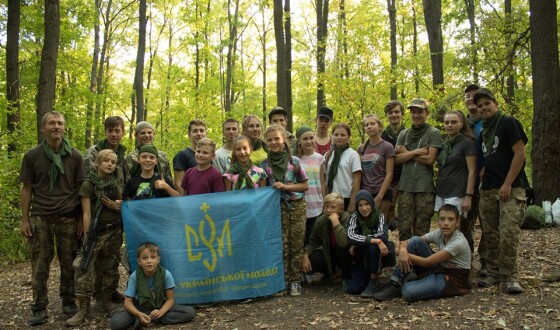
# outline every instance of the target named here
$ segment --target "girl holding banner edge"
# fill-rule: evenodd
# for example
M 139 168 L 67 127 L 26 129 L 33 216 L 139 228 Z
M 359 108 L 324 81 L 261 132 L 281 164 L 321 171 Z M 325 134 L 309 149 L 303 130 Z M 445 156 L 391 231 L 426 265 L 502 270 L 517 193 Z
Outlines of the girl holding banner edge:
M 263 169 L 252 164 L 251 159 L 251 155 L 252 149 L 250 141 L 246 136 L 241 135 L 233 140 L 233 149 L 231 161 L 231 164 L 223 175 L 223 178 L 226 191 L 245 189 L 253 189 L 266 186 L 267 175 Z
M 300 159 L 291 155 L 287 142 L 287 132 L 281 125 L 271 125 L 266 132 L 265 137 L 269 150 L 267 157 L 260 165 L 268 175 L 268 184 L 281 192 L 281 214 L 283 245 L 283 257 L 285 278 L 289 284 L 289 292 L 291 296 L 300 296 L 302 291 L 301 284 L 302 273 L 301 268 L 303 256 L 306 213 L 306 204 L 303 193 L 308 189 L 308 179 L 304 169 L 302 168 Z

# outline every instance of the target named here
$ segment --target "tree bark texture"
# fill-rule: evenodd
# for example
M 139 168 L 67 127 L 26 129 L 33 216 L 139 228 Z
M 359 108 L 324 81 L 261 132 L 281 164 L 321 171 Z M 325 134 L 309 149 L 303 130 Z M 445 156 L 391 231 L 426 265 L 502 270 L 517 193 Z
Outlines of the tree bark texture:
M 397 73 L 397 45 L 396 36 L 397 32 L 396 17 L 396 0 L 387 0 L 387 7 L 389 15 L 390 29 L 390 37 L 391 59 L 391 70 L 390 68 L 391 78 L 390 93 L 392 101 L 397 99 L 397 81 L 396 77 Z
M 285 14 L 282 0 L 274 0 L 274 10 L 273 14 L 274 22 L 275 39 L 277 51 L 277 84 L 276 88 L 277 96 L 277 105 L 284 108 L 288 111 L 288 82 L 287 80 L 289 68 L 287 55 L 288 47 L 286 43 L 287 38 L 285 28 Z
M 423 0 L 424 17 L 428 36 L 432 71 L 432 79 L 434 91 L 442 87 L 444 83 L 443 60 L 443 41 L 441 25 L 441 0 Z
M 6 87 L 7 109 L 7 129 L 13 135 L 8 144 L 8 149 L 9 155 L 16 150 L 16 144 L 17 138 L 15 133 L 19 131 L 20 113 L 20 106 L 19 93 L 20 89 L 19 70 L 19 44 L 20 22 L 20 0 L 8 0 L 8 12 L 6 44 Z
M 59 43 L 60 39 L 60 0 L 45 0 L 44 25 L 44 44 L 42 49 L 37 98 L 37 125 L 38 143 L 44 138 L 41 131 L 41 118 L 48 112 L 54 110 L 56 82 L 56 73 Z
M 86 112 L 85 133 L 85 149 L 89 148 L 92 144 L 93 118 L 94 106 L 96 103 L 96 86 L 100 47 L 100 20 L 101 0 L 95 0 L 96 10 L 95 10 L 94 33 L 94 46 L 92 56 L 92 65 L 90 75 L 90 84 L 89 89 L 90 93 L 88 100 Z
M 143 84 L 144 63 L 146 43 L 146 29 L 147 21 L 146 12 L 147 8 L 146 4 L 146 0 L 139 0 L 139 29 L 138 44 L 136 62 L 136 66 L 134 82 L 134 90 L 137 122 L 146 120 L 145 116 L 144 107 Z
M 465 2 L 469 24 L 469 37 L 470 45 L 469 52 L 471 56 L 471 69 L 472 73 L 473 83 L 479 84 L 478 65 L 478 46 L 476 40 L 476 33 L 477 27 L 475 17 L 475 5 L 474 0 L 464 0 Z
M 556 1 L 530 0 L 531 51 L 533 80 L 533 98 L 534 104 L 532 128 L 532 153 L 531 151 L 533 185 L 535 190 L 535 204 L 540 204 L 543 200 L 554 201 L 560 197 L 560 158 L 556 155 L 560 154 L 560 136 L 558 132 L 558 124 L 560 120 L 560 73 L 558 43 L 557 12 Z
M 224 108 L 225 112 L 230 112 L 234 101 L 234 90 L 232 84 L 233 80 L 233 76 L 235 65 L 235 53 L 237 40 L 238 28 L 239 4 L 239 0 L 235 0 L 233 4 L 234 6 L 234 12 L 232 16 L 230 9 L 232 0 L 228 0 L 228 22 L 229 34 L 227 51 L 226 68 L 225 100 L 225 106 Z
M 327 31 L 328 24 L 329 0 L 316 0 L 317 35 L 317 55 L 316 59 L 317 65 L 317 77 L 318 81 L 317 86 L 317 110 L 318 110 L 326 105 L 324 78 L 325 70 L 325 60 L 326 46 L 328 30 Z

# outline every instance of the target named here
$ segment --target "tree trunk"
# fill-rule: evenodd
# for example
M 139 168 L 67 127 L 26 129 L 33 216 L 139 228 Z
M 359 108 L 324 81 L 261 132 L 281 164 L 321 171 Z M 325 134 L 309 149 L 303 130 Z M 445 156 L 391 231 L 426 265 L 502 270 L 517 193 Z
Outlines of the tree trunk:
M 284 19 L 283 0 L 274 0 L 274 13 L 273 11 L 274 23 L 275 38 L 277 53 L 277 83 L 276 87 L 277 97 L 277 105 L 286 109 L 288 104 L 287 95 L 287 76 L 286 72 L 288 69 L 287 58 L 286 54 L 287 50 L 284 26 Z
M 540 205 L 543 200 L 554 201 L 560 196 L 560 157 L 556 157 L 560 152 L 560 136 L 558 132 L 558 123 L 560 119 L 560 75 L 558 44 L 557 6 L 555 1 L 530 0 L 531 58 L 534 106 L 532 128 L 532 153 L 531 151 L 533 185 L 535 190 L 535 204 Z
M 96 93 L 97 91 L 96 105 L 94 113 L 94 135 L 94 140 L 99 140 L 101 136 L 100 128 L 103 116 L 101 115 L 103 111 L 105 102 L 104 93 L 104 74 L 109 71 L 104 69 L 108 68 L 107 57 L 107 52 L 110 42 L 112 22 L 111 16 L 112 10 L 112 0 L 107 1 L 107 7 L 104 16 L 104 23 L 103 42 L 101 46 L 101 53 L 100 53 L 98 70 L 96 80 Z
M 414 76 L 415 90 L 415 94 L 418 95 L 420 87 L 420 82 L 418 62 L 418 26 L 417 28 L 418 23 L 416 9 L 414 5 L 412 6 L 413 20 L 413 56 L 415 60 L 414 63 Z
M 443 60 L 443 41 L 441 25 L 441 0 L 423 0 L 424 16 L 428 37 L 430 52 L 432 74 L 433 90 L 437 91 L 442 89 L 444 83 Z
M 285 51 L 286 61 L 286 68 L 285 72 L 286 80 L 286 106 L 285 108 L 288 114 L 287 131 L 292 132 L 293 128 L 292 103 L 292 81 L 291 77 L 292 63 L 292 56 L 291 52 L 292 48 L 291 25 L 291 17 L 290 0 L 284 0 L 284 14 L 286 18 L 285 21 L 285 41 L 286 47 Z
M 511 113 L 514 117 L 517 112 L 517 107 L 515 99 L 515 69 L 514 64 L 515 56 L 513 41 L 513 37 L 514 29 L 513 25 L 512 6 L 511 0 L 505 0 L 505 9 L 506 29 L 507 43 L 508 55 L 507 64 L 508 70 L 506 70 L 507 74 L 506 83 L 506 91 L 507 91 L 505 99 L 506 103 L 510 105 Z
M 317 55 L 316 59 L 317 65 L 317 110 L 318 110 L 326 105 L 326 100 L 324 87 L 325 62 L 325 58 L 327 38 L 328 30 L 327 31 L 328 24 L 329 0 L 316 0 L 317 33 Z
M 228 22 L 229 34 L 227 50 L 226 69 L 225 99 L 225 104 L 224 108 L 225 112 L 230 112 L 234 101 L 234 91 L 232 85 L 233 76 L 235 65 L 235 54 L 237 39 L 238 30 L 237 29 L 238 24 L 239 8 L 239 0 L 235 0 L 234 3 L 235 9 L 232 17 L 230 10 L 232 0 L 228 0 Z
M 469 24 L 469 37 L 470 45 L 469 52 L 471 55 L 471 67 L 472 73 L 473 83 L 479 84 L 478 66 L 478 45 L 476 39 L 476 31 L 477 27 L 475 17 L 475 7 L 474 0 L 464 0 L 465 2 Z
M 342 54 L 342 59 L 339 64 L 339 67 L 342 73 L 341 78 L 344 79 L 349 79 L 349 68 L 347 60 L 348 56 L 347 31 L 347 26 L 345 4 L 345 0 L 340 0 L 339 5 L 339 11 L 338 20 L 339 28 L 341 35 L 339 39 L 339 49 L 337 52 L 338 54 Z
M 92 144 L 93 117 L 95 101 L 97 95 L 96 92 L 96 86 L 100 47 L 100 28 L 99 21 L 100 23 L 101 0 L 95 0 L 95 6 L 94 37 L 94 45 L 92 57 L 92 65 L 90 75 L 90 82 L 89 89 L 90 93 L 88 98 L 85 123 L 85 139 L 84 143 L 87 150 Z
M 41 118 L 48 112 L 54 110 L 56 82 L 56 72 L 58 51 L 60 36 L 60 0 L 45 0 L 44 25 L 44 43 L 41 55 L 41 60 L 37 98 L 37 126 L 38 142 L 40 143 L 43 138 L 41 130 Z
M 390 72 L 391 76 L 390 95 L 392 100 L 397 100 L 397 77 L 396 79 L 397 71 L 397 53 L 396 28 L 397 30 L 396 21 L 396 0 L 387 0 L 387 7 L 389 15 L 390 27 L 390 36 L 391 58 L 391 67 Z
M 11 157 L 12 152 L 16 151 L 16 142 L 18 138 L 20 119 L 20 106 L 19 93 L 20 89 L 19 72 L 19 43 L 20 21 L 20 0 L 8 0 L 8 14 L 6 44 L 6 82 L 7 114 L 7 128 L 11 135 L 8 145 L 8 155 Z
M 144 109 L 143 83 L 144 63 L 146 43 L 146 28 L 147 22 L 146 11 L 147 9 L 146 4 L 146 0 L 139 0 L 139 32 L 135 74 L 134 83 L 134 94 L 133 113 L 135 104 L 137 122 L 146 120 Z

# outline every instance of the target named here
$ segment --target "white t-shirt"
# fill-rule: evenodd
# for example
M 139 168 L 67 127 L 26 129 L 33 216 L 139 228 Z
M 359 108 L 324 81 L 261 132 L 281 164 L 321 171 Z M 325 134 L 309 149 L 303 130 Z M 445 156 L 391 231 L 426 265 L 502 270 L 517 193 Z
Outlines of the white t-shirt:
M 222 147 L 215 151 L 215 157 L 213 161 L 213 166 L 218 169 L 221 173 L 223 175 L 231 163 L 231 157 L 232 151 L 227 149 L 225 149 L 222 145 Z
M 337 192 L 341 194 L 344 198 L 350 198 L 352 189 L 352 174 L 362 170 L 361 165 L 360 157 L 358 153 L 353 148 L 348 148 L 342 153 L 337 174 L 333 181 L 333 188 L 332 192 Z M 326 178 L 328 181 L 328 174 L 334 155 L 335 154 L 331 154 L 326 165 Z M 324 182 L 327 184 L 327 181 Z
M 444 242 L 444 236 L 438 228 L 424 235 L 426 242 L 436 244 L 439 250 L 447 250 L 453 257 L 450 259 L 441 263 L 441 267 L 448 268 L 471 269 L 471 251 L 468 242 L 463 233 L 456 229 L 446 246 Z

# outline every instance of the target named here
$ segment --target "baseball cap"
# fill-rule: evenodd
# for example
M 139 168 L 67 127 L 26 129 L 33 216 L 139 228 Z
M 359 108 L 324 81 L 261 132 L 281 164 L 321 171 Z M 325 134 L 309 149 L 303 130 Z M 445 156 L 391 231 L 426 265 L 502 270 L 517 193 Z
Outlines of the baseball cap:
M 271 117 L 274 115 L 280 114 L 286 117 L 288 116 L 288 114 L 286 110 L 284 108 L 277 106 L 270 111 L 268 115 L 269 120 L 271 120 Z
M 317 112 L 317 117 L 323 117 L 329 119 L 331 122 L 333 119 L 333 110 L 327 107 L 321 107 Z
M 476 104 L 480 98 L 485 97 L 486 97 L 494 101 L 497 101 L 494 95 L 489 89 L 485 88 L 481 88 L 477 90 L 473 97 L 473 102 Z
M 413 107 L 424 109 L 428 110 L 428 101 L 424 99 L 420 98 L 415 98 L 417 99 L 413 99 L 407 108 L 409 109 Z

